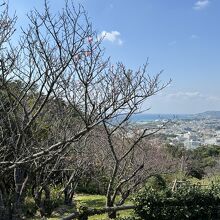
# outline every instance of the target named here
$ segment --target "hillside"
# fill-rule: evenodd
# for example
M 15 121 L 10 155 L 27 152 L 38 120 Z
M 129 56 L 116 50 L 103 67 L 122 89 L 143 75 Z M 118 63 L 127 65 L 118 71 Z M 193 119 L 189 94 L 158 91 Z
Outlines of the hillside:
M 219 120 L 220 116 L 220 111 L 204 111 L 206 112 L 196 114 L 196 117 L 205 118 L 218 118 Z

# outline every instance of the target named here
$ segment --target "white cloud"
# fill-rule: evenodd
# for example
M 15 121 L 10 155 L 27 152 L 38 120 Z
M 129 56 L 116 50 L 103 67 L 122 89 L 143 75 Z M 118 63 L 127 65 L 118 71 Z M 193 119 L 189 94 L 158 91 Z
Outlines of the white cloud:
M 167 97 L 173 99 L 173 98 L 184 99 L 200 98 L 204 97 L 198 92 L 196 91 L 192 92 L 180 92 L 167 94 Z
M 214 96 L 208 96 L 205 98 L 209 101 L 218 102 L 220 102 L 220 97 Z
M 160 93 L 157 95 L 152 97 L 148 100 L 149 102 L 144 103 L 143 108 L 147 109 L 148 107 L 152 107 L 151 110 L 152 113 L 172 113 L 176 114 L 189 113 L 196 113 L 206 111 L 211 109 L 218 110 L 220 109 L 220 95 L 218 94 L 212 94 L 208 93 L 205 91 L 201 91 L 194 89 L 188 89 L 190 90 L 186 90 L 174 91 L 175 90 L 168 91 L 164 90 Z
M 201 10 L 207 7 L 210 3 L 210 1 L 208 0 L 199 0 L 196 2 L 195 3 L 193 7 L 195 10 Z
M 119 37 L 121 36 L 120 32 L 116 31 L 106 32 L 108 31 L 102 31 L 100 35 L 99 34 L 99 38 L 100 38 L 106 41 L 111 41 L 109 42 L 115 43 L 119 45 L 122 45 L 123 43 L 122 39 Z
M 195 100 L 212 101 L 210 102 L 215 101 L 220 101 L 220 97 L 216 96 L 209 95 L 205 95 L 197 91 L 190 91 L 186 92 L 179 92 L 166 94 L 165 97 L 172 101 L 177 100 L 181 101 L 182 100 Z

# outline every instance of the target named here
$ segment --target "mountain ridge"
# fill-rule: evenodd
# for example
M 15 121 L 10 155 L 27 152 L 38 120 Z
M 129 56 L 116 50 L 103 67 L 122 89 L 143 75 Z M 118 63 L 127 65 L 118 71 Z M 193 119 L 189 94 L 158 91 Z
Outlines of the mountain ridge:
M 208 110 L 210 111 L 206 111 L 201 113 L 197 113 L 196 116 L 199 117 L 203 117 L 216 118 L 220 118 L 220 111 Z

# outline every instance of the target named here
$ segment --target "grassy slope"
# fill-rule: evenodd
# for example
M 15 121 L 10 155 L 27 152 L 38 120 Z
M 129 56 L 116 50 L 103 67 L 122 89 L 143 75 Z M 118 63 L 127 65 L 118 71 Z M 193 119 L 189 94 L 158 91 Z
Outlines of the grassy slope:
M 105 196 L 101 195 L 91 195 L 79 194 L 74 197 L 77 204 L 77 208 L 81 207 L 79 206 L 84 206 L 92 208 L 101 208 L 105 207 Z M 220 184 L 220 178 L 219 174 L 214 176 L 210 177 L 203 178 L 205 179 L 200 180 L 193 178 L 188 178 L 187 180 L 192 184 L 198 184 L 210 186 L 213 183 Z M 75 209 L 74 207 L 68 208 L 66 206 L 63 206 L 59 207 L 57 212 L 50 218 L 47 220 L 57 220 L 59 219 L 65 215 L 66 216 L 72 213 Z M 91 216 L 88 220 L 104 220 L 108 219 L 106 214 L 102 215 Z M 121 211 L 117 213 L 120 217 L 124 217 L 129 216 L 133 214 L 133 212 L 129 210 L 125 211 Z M 172 186 L 172 180 L 176 179 L 177 177 L 177 180 L 182 179 L 178 176 L 174 177 L 172 175 L 169 181 Z M 42 218 L 37 217 L 35 218 L 30 218 L 38 220 Z M 125 204 L 131 204 L 131 201 L 129 201 Z
M 93 208 L 100 208 L 105 207 L 105 196 L 99 195 L 78 195 L 75 199 L 77 202 L 77 206 L 87 206 Z M 106 214 L 102 214 L 104 215 L 97 215 L 89 217 L 89 220 L 104 220 L 108 219 Z M 129 210 L 125 210 L 127 211 L 122 211 L 118 212 L 118 216 L 123 217 L 131 215 L 133 212 Z M 131 204 L 131 202 L 129 201 L 125 204 Z
M 77 204 L 77 208 L 79 208 L 81 206 L 86 206 L 92 208 L 101 208 L 105 207 L 105 196 L 101 195 L 92 195 L 78 194 L 80 195 L 76 195 L 74 199 L 75 200 Z M 68 210 L 66 206 L 63 206 L 59 207 L 54 215 L 50 218 L 47 219 L 50 220 L 57 220 L 63 217 L 63 216 L 67 216 L 73 212 L 74 210 L 74 208 L 68 208 Z M 97 215 L 89 217 L 89 220 L 106 220 L 108 219 L 107 214 L 102 214 L 104 215 Z M 124 211 L 120 211 L 118 212 L 118 216 L 122 217 L 129 216 L 133 213 L 132 211 L 128 210 Z M 35 217 L 37 218 L 30 218 L 33 220 L 33 219 L 36 220 L 42 219 L 39 217 Z M 125 204 L 131 204 L 131 202 L 129 201 Z

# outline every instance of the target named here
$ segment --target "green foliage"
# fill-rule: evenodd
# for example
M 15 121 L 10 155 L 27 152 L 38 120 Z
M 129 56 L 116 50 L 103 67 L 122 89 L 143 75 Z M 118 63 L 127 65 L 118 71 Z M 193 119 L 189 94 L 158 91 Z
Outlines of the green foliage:
M 89 170 L 92 171 L 85 176 L 87 177 L 82 178 L 79 182 L 77 189 L 76 188 L 77 193 L 92 194 L 99 194 L 104 195 L 106 192 L 108 184 L 109 179 L 108 178 L 104 173 L 94 172 L 94 170 Z M 92 173 L 93 177 L 90 176 Z M 97 167 L 96 169 L 98 169 Z M 95 179 L 94 177 L 95 175 Z
M 140 218 L 136 217 L 120 217 L 116 218 L 116 220 L 140 220 Z
M 80 206 L 84 207 L 95 208 L 101 208 L 105 207 L 106 199 L 107 198 L 103 195 L 90 195 L 80 194 L 76 196 L 74 200 L 75 200 L 77 204 L 77 208 L 81 207 Z M 133 210 L 123 210 L 117 212 L 117 220 L 135 220 L 137 219 L 132 217 L 134 213 Z M 101 219 L 99 220 L 104 220 L 108 219 L 107 213 L 105 214 L 91 216 L 90 215 L 89 220 L 96 220 Z M 133 204 L 130 200 L 125 203 L 126 205 L 130 205 Z M 139 220 L 138 217 L 137 220 Z M 117 200 L 119 199 L 118 197 Z
M 23 208 L 23 210 L 22 210 L 24 215 L 27 217 L 31 217 L 35 215 L 37 211 L 38 208 L 37 207 L 35 203 L 33 198 L 31 197 L 26 197 L 25 200 Z
M 75 199 L 76 202 L 78 207 L 83 206 L 95 208 L 105 207 L 105 200 L 106 200 L 105 196 L 101 195 L 88 195 L 82 194 L 84 195 L 80 194 L 82 195 L 77 195 L 77 197 Z
M 203 147 L 199 147 L 193 150 L 194 156 L 201 157 L 216 157 L 220 155 L 220 146 L 214 145 L 209 145 L 211 146 Z
M 161 219 L 165 220 L 172 219 L 217 219 L 217 208 L 216 208 L 220 201 L 220 186 L 212 186 L 211 189 L 203 189 L 198 186 L 184 186 L 173 192 L 169 189 L 160 190 L 156 190 L 150 187 L 148 187 L 143 190 L 136 196 L 135 201 L 136 208 L 135 211 L 138 216 L 142 219 Z
M 183 154 L 183 153 L 185 150 L 184 145 L 180 144 L 176 145 L 173 145 L 167 144 L 166 147 L 168 153 L 175 158 L 181 158 Z
M 194 164 L 194 165 L 189 166 L 187 171 L 187 175 L 198 179 L 201 180 L 205 174 L 204 170 L 198 165 Z
M 55 187 L 51 187 L 50 190 L 50 200 L 46 200 L 44 196 L 44 194 L 42 200 L 44 204 L 45 213 L 47 217 L 51 216 L 52 212 L 59 207 L 63 205 L 63 199 L 64 201 L 63 194 L 60 194 L 61 187 L 59 186 Z M 37 211 L 39 211 L 39 208 L 36 204 L 33 197 L 32 197 L 30 189 L 27 192 L 27 196 L 26 196 L 23 208 L 23 212 L 24 216 L 28 217 L 32 217 L 36 215 Z M 59 195 L 61 196 L 56 196 Z
M 183 155 L 186 159 L 187 166 L 186 167 L 186 175 L 194 177 L 198 179 L 202 179 L 206 174 L 207 170 L 206 168 L 212 168 L 213 170 L 218 163 L 220 156 L 220 146 L 212 145 L 207 146 L 203 146 L 193 149 L 185 149 L 183 145 L 177 145 L 173 146 L 168 144 L 166 147 L 168 153 L 173 157 L 180 160 Z
M 61 186 L 58 185 L 58 186 L 51 188 L 51 193 L 50 191 L 51 195 L 50 193 L 51 198 L 52 208 L 54 209 L 58 207 L 63 204 L 64 198 L 63 194 L 60 194 Z M 58 195 L 60 196 L 57 196 Z
M 82 181 L 80 181 L 80 183 L 77 188 L 77 193 L 93 194 L 104 194 L 103 190 L 100 190 L 99 186 L 98 188 L 95 182 L 94 181 L 88 182 L 83 182 L 85 183 L 81 184 Z
M 166 188 L 166 182 L 162 176 L 158 174 L 159 175 L 155 175 L 151 177 L 147 180 L 146 186 L 150 187 L 156 190 L 161 190 Z
M 188 155 L 190 162 L 187 167 L 187 174 L 189 175 L 197 178 L 200 179 L 205 175 L 206 168 L 214 168 L 218 161 L 220 156 L 220 146 L 217 146 L 213 145 L 211 146 L 203 147 L 199 147 L 195 149 L 191 150 L 189 150 L 185 153 Z

